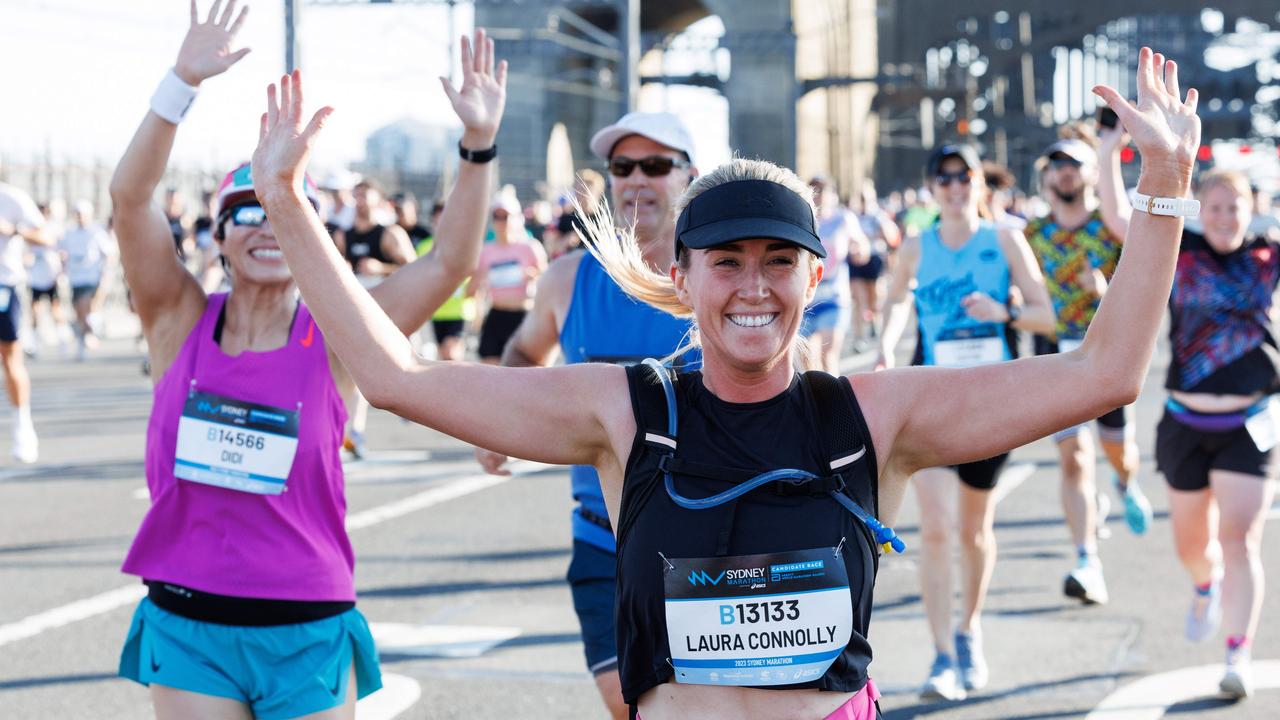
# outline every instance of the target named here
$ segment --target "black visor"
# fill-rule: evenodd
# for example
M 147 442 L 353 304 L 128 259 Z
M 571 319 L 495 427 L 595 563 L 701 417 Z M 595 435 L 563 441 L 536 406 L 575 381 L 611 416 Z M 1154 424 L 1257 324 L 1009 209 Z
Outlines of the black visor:
M 826 258 L 826 252 L 817 234 L 812 206 L 798 194 L 776 182 L 761 180 L 739 180 L 719 185 L 696 196 L 680 214 L 676 227 L 675 251 L 678 257 L 681 247 L 704 249 L 740 240 L 759 238 L 780 240 L 792 243 L 822 258 Z

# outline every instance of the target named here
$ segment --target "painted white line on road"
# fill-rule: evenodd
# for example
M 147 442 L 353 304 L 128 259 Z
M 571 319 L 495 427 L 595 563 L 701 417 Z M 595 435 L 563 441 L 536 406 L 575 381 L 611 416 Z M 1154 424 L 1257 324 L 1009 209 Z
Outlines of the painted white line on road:
M 134 584 L 119 588 L 46 611 L 0 627 L 0 646 L 35 636 L 47 630 L 56 628 L 101 614 L 138 601 L 146 594 L 146 589 L 142 584 Z
M 357 702 L 356 713 L 357 720 L 391 720 L 413 706 L 421 697 L 421 687 L 417 680 L 397 674 L 383 674 L 382 679 L 383 685 L 381 689 Z
M 512 464 L 512 476 L 475 475 L 461 478 L 444 486 L 432 488 L 412 496 L 348 516 L 346 526 L 348 531 L 366 528 L 503 483 L 511 479 L 550 467 L 537 463 L 519 461 Z M 4 625 L 0 625 L 0 647 L 12 642 L 32 637 L 48 630 L 60 627 L 123 607 L 138 601 L 146 594 L 146 589 L 142 584 L 135 583 L 80 600 Z
M 1217 664 L 1180 669 L 1148 676 L 1120 688 L 1108 696 L 1087 716 L 1085 720 L 1160 720 L 1171 706 L 1191 700 L 1220 696 L 1218 684 L 1223 672 L 1223 665 Z M 1280 688 L 1280 661 L 1274 660 L 1253 661 L 1255 690 Z
M 461 626 L 437 625 L 416 625 L 401 623 L 370 623 L 370 629 L 380 654 L 405 655 L 421 657 L 467 658 L 478 657 L 501 644 L 518 637 L 523 629 L 516 627 Z
M 1021 462 L 1012 464 L 1003 470 L 998 479 L 994 491 L 995 501 L 997 505 L 1008 496 L 1034 474 L 1035 464 Z
M 144 486 L 134 490 L 131 494 L 131 498 L 138 500 L 151 500 L 148 486 Z
M 1265 519 L 1270 520 L 1280 519 L 1280 505 L 1273 505 Z
M 349 516 L 346 522 L 347 531 L 360 529 L 402 516 L 460 497 L 501 484 L 517 477 L 551 467 L 543 464 L 523 461 L 518 461 L 512 464 L 512 476 L 498 476 L 483 474 L 467 476 L 441 487 L 432 488 L 400 500 Z

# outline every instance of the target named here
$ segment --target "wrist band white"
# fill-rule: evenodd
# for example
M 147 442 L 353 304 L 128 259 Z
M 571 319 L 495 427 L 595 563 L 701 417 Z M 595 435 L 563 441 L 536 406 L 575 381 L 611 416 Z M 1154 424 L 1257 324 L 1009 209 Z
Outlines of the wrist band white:
M 150 101 L 150 109 L 163 119 L 176 125 L 182 121 L 189 110 L 198 92 L 198 88 L 189 85 L 176 75 L 173 69 L 169 70 L 156 89 Z
M 1200 214 L 1200 204 L 1197 200 L 1185 198 L 1154 197 L 1134 192 L 1133 209 L 1155 215 L 1179 217 L 1194 217 Z

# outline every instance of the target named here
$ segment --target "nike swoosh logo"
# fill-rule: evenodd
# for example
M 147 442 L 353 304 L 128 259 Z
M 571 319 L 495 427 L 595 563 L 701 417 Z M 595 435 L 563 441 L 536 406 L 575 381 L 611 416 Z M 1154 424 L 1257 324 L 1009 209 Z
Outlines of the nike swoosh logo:
M 303 347 L 311 347 L 313 343 L 315 326 L 314 319 L 309 322 L 307 333 L 304 338 L 302 338 L 300 342 Z
M 340 664 L 335 680 L 335 684 L 330 690 L 330 694 L 336 698 L 339 694 L 341 687 L 341 683 L 344 672 Z
M 154 650 L 152 650 L 151 655 L 150 663 L 152 672 L 158 672 L 161 668 L 161 664 L 156 661 L 154 654 Z

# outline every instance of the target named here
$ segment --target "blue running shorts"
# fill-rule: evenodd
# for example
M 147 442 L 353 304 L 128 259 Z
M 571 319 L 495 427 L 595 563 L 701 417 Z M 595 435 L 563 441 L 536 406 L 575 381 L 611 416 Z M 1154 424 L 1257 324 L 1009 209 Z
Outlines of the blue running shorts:
M 135 612 L 120 658 L 119 675 L 145 685 L 157 684 L 181 690 L 232 699 L 248 704 L 258 720 L 285 720 L 338 707 L 346 701 L 351 668 L 356 670 L 357 698 L 362 698 L 381 688 L 382 680 L 373 639 L 364 616 L 355 609 L 321 620 L 295 624 L 260 627 L 231 626 L 193 620 L 168 612 L 144 598 Z
M 594 675 L 617 670 L 618 660 L 615 629 L 616 555 L 588 543 L 575 539 L 567 579 L 570 584 L 575 610 L 579 620 L 588 670 Z

